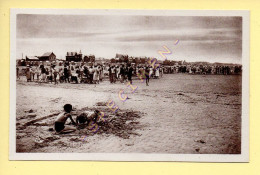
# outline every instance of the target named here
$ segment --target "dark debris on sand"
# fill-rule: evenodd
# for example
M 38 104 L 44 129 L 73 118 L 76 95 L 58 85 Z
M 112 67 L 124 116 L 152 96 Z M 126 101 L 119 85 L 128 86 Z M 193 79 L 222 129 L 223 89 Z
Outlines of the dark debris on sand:
M 105 113 L 104 121 L 100 120 L 96 123 L 98 126 L 97 132 L 87 128 L 92 128 L 88 126 L 83 126 L 83 129 L 80 129 L 80 133 L 84 133 L 87 135 L 101 134 L 105 134 L 114 135 L 122 138 L 127 139 L 132 135 L 138 135 L 137 130 L 141 128 L 141 126 L 138 120 L 141 116 L 141 113 L 139 112 L 129 110 L 127 111 L 123 111 L 121 110 L 116 113 L 114 113 L 108 108 L 103 108 L 97 107 L 99 108 L 86 108 L 82 109 L 82 113 L 84 111 L 88 111 L 99 110 Z M 76 112 L 80 114 L 80 111 Z
M 91 111 L 98 110 L 104 112 L 105 114 L 104 120 L 98 120 L 96 124 L 99 128 L 95 131 L 91 127 L 86 125 L 78 126 L 76 131 L 72 133 L 66 134 L 56 134 L 53 128 L 54 123 L 55 119 L 59 112 L 56 112 L 43 117 L 40 117 L 29 121 L 23 122 L 17 119 L 17 148 L 17 152 L 33 152 L 40 148 L 57 145 L 62 147 L 66 147 L 67 142 L 62 145 L 60 140 L 58 145 L 58 140 L 64 137 L 69 138 L 65 140 L 74 142 L 78 142 L 83 141 L 82 137 L 85 136 L 90 137 L 96 135 L 106 135 L 104 136 L 114 135 L 124 139 L 128 139 L 132 136 L 141 136 L 138 132 L 139 129 L 143 128 L 138 119 L 141 118 L 142 113 L 137 111 L 127 110 L 122 110 L 120 109 L 117 113 L 113 113 L 108 107 L 101 103 L 99 103 L 94 107 L 90 108 L 88 107 L 80 109 L 76 109 L 72 112 L 72 116 L 75 117 L 81 113 L 85 111 Z

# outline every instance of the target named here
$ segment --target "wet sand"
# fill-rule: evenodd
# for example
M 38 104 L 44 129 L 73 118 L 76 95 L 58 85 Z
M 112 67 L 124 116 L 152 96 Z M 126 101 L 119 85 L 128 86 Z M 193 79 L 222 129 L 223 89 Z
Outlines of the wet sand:
M 122 83 L 111 84 L 106 80 L 97 85 L 83 84 L 41 84 L 34 82 L 27 82 L 23 79 L 17 81 L 17 106 L 16 127 L 17 137 L 16 141 L 17 148 L 17 152 L 44 152 L 49 153 L 64 152 L 105 153 L 170 153 L 195 154 L 199 153 L 204 154 L 239 154 L 241 151 L 241 94 L 242 86 L 241 81 L 241 76 L 237 75 L 221 76 L 223 75 L 199 75 L 177 74 L 168 74 L 159 79 L 151 79 L 149 87 L 135 78 L 133 84 L 139 88 L 133 93 L 131 93 L 131 88 Z M 58 113 L 62 112 L 63 105 L 67 103 L 73 104 L 74 109 L 73 116 L 74 120 L 78 113 L 85 110 L 92 111 L 96 109 L 103 111 L 107 114 L 109 121 L 100 125 L 100 129 L 95 133 L 86 128 L 82 129 L 70 134 L 59 135 L 50 130 Z M 118 113 L 114 114 L 105 104 L 111 98 L 119 108 Z M 129 98 L 124 102 L 119 99 L 118 94 L 119 90 L 124 90 L 124 94 L 127 94 Z

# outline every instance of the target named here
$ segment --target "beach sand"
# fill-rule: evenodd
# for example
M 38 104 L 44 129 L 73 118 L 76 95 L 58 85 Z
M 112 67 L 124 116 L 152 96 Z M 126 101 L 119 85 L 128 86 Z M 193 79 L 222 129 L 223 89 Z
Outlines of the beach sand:
M 60 84 L 56 85 L 48 83 L 41 84 L 34 82 L 26 82 L 23 78 L 17 81 L 16 122 L 16 151 L 21 152 L 58 153 L 56 152 L 78 153 L 82 152 L 87 153 L 147 153 L 218 154 L 241 154 L 241 101 L 242 81 L 240 75 L 230 75 L 226 76 L 218 75 L 165 74 L 161 79 L 151 79 L 148 87 L 138 79 L 134 79 L 133 85 L 138 87 L 134 93 L 131 92 L 132 89 L 125 84 L 119 83 L 111 84 L 106 80 L 97 85 L 89 84 Z M 97 108 L 105 113 L 108 120 L 101 125 L 96 133 L 89 129 L 82 129 L 70 134 L 65 134 L 59 135 L 52 131 L 54 121 L 58 113 L 63 112 L 63 105 L 67 103 L 72 104 L 74 109 L 73 114 L 73 118 L 82 111 L 92 111 Z M 113 100 L 119 109 L 116 115 L 105 105 L 108 100 Z M 127 94 L 129 98 L 124 102 L 119 99 L 118 94 L 119 90 L 124 90 L 124 94 Z

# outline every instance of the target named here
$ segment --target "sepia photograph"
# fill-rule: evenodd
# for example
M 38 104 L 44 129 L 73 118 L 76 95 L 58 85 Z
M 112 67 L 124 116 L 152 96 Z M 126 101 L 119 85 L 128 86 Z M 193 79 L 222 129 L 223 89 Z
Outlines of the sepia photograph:
M 172 10 L 97 10 L 63 9 L 11 9 L 10 23 L 10 61 L 10 160 L 90 160 L 123 161 L 189 161 L 224 162 L 247 162 L 249 149 L 249 11 L 220 11 L 200 10 L 196 11 Z

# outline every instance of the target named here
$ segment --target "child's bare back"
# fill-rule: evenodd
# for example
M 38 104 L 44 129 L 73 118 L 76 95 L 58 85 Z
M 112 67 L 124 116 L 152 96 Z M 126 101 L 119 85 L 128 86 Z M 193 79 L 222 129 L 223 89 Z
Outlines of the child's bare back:
M 66 133 L 73 132 L 77 129 L 74 127 L 68 126 L 66 125 L 65 127 L 65 124 L 68 118 L 70 118 L 71 121 L 75 126 L 76 124 L 73 119 L 70 113 L 72 110 L 72 105 L 68 104 L 67 104 L 65 105 L 64 106 L 64 110 L 65 112 L 60 113 L 57 118 L 55 122 L 54 129 L 55 127 L 56 132 L 61 133 Z

